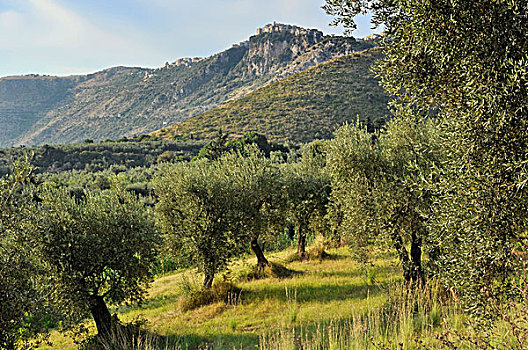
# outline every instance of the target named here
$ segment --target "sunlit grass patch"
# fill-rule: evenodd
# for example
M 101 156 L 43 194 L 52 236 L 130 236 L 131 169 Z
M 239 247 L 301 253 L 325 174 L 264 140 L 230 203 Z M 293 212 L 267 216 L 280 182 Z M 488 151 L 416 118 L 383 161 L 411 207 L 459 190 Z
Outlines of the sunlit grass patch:
M 361 267 L 351 259 L 348 248 L 328 249 L 331 259 L 285 262 L 292 250 L 268 255 L 271 262 L 284 265 L 288 270 L 297 271 L 288 278 L 264 277 L 260 279 L 236 282 L 241 291 L 236 302 L 225 300 L 215 300 L 210 304 L 188 310 L 181 307 L 181 299 L 185 291 L 184 285 L 186 280 L 200 285 L 202 276 L 193 270 L 164 276 L 155 280 L 150 287 L 148 296 L 143 305 L 120 308 L 118 317 L 124 322 L 130 322 L 138 318 L 146 320 L 146 327 L 149 331 L 162 337 L 172 348 L 193 349 L 205 344 L 216 349 L 240 349 L 255 348 L 259 343 L 259 337 L 270 332 L 281 332 L 285 329 L 305 329 L 309 331 L 317 324 L 350 319 L 383 305 L 386 301 L 386 294 L 384 290 L 389 283 L 399 279 L 399 269 L 393 260 L 384 258 L 374 263 L 377 267 L 376 284 L 367 284 L 361 274 Z M 240 269 L 257 265 L 254 258 L 248 258 L 234 263 L 231 267 L 231 273 L 240 273 Z M 67 341 L 62 339 L 60 335 L 55 333 L 52 340 L 59 340 L 55 344 L 56 348 L 68 348 Z M 219 276 L 215 283 L 222 280 L 225 276 Z

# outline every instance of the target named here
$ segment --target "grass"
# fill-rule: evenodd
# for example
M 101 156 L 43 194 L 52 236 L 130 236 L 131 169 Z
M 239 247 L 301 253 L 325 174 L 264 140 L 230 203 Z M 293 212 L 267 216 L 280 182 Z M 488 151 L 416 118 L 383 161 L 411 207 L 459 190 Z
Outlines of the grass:
M 201 344 L 214 345 L 214 349 L 254 348 L 258 345 L 261 337 L 268 332 L 307 326 L 318 323 L 351 318 L 368 310 L 382 305 L 386 300 L 382 287 L 398 279 L 399 271 L 395 260 L 387 259 L 376 261 L 378 268 L 377 285 L 366 285 L 359 265 L 352 261 L 346 248 L 330 250 L 331 258 L 323 261 L 285 262 L 291 253 L 287 251 L 271 256 L 271 260 L 282 264 L 296 272 L 289 279 L 267 278 L 237 283 L 242 290 L 240 302 L 233 305 L 220 302 L 183 312 L 180 305 L 182 279 L 187 274 L 187 279 L 200 279 L 194 271 L 165 276 L 155 280 L 149 290 L 148 298 L 142 306 L 120 308 L 118 312 L 120 320 L 128 322 L 138 318 L 146 319 L 148 331 L 168 337 L 170 344 L 178 344 L 185 348 L 196 348 Z M 58 333 L 53 333 L 52 338 L 54 349 L 70 349 L 75 348 L 73 341 L 67 337 Z M 257 263 L 252 258 L 234 263 L 233 270 Z
M 149 322 L 149 328 L 158 334 L 188 338 L 191 344 L 196 344 L 196 340 L 215 344 L 217 348 L 231 349 L 235 347 L 242 348 L 255 347 L 258 343 L 258 338 L 262 333 L 271 329 L 279 329 L 328 320 L 332 318 L 348 318 L 365 309 L 364 299 L 369 295 L 372 305 L 382 305 L 384 298 L 381 289 L 375 286 L 366 286 L 359 275 L 358 266 L 346 257 L 348 253 L 343 249 L 335 252 L 337 259 L 320 262 L 294 262 L 286 266 L 292 270 L 302 272 L 287 279 L 263 279 L 240 283 L 242 290 L 242 301 L 237 305 L 228 305 L 217 303 L 187 312 L 179 311 L 177 305 L 181 275 L 167 276 L 155 282 L 149 294 L 149 299 L 143 307 L 128 311 L 120 316 L 125 321 L 140 317 L 146 318 Z M 386 270 L 385 279 L 381 276 L 379 281 L 386 282 L 397 274 L 392 263 L 384 260 Z
M 149 291 L 148 298 L 142 306 L 122 307 L 118 310 L 119 318 L 126 323 L 139 319 L 146 320 L 146 331 L 139 334 L 136 339 L 138 346 L 125 345 L 106 349 L 248 349 L 275 350 L 392 349 L 520 349 L 511 330 L 517 329 L 528 335 L 528 323 L 524 306 L 513 322 L 499 322 L 490 332 L 491 338 L 484 338 L 469 326 L 468 319 L 449 293 L 433 283 L 423 290 L 411 292 L 401 285 L 399 263 L 389 254 L 381 254 L 366 278 L 364 268 L 352 260 L 347 248 L 329 249 L 330 256 L 325 260 L 299 261 L 291 260 L 292 252 L 287 251 L 270 256 L 271 260 L 295 272 L 288 278 L 265 278 L 247 281 L 242 277 L 237 285 L 242 291 L 235 300 L 217 302 L 188 310 L 182 306 L 182 299 L 191 284 L 201 284 L 201 277 L 194 270 L 156 278 Z M 50 336 L 54 346 L 40 349 L 74 349 L 76 345 L 66 335 L 55 332 Z M 229 276 L 242 275 L 244 271 L 257 262 L 253 258 L 233 262 Z M 224 279 L 219 276 L 218 283 Z

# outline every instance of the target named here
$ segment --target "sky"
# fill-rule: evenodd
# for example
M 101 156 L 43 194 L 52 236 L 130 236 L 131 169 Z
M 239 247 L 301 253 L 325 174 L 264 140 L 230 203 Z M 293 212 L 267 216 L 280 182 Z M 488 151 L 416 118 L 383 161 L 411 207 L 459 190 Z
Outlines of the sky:
M 342 28 L 330 27 L 331 18 L 321 8 L 325 0 L 0 0 L 0 77 L 13 75 L 34 74 L 67 75 L 89 73 L 115 66 L 158 67 L 182 57 L 205 57 L 229 48 L 232 44 L 245 40 L 255 33 L 256 29 L 274 21 L 310 28 L 316 28 L 328 34 L 342 34 Z M 368 17 L 358 18 L 358 28 L 353 36 L 363 37 L 372 33 Z

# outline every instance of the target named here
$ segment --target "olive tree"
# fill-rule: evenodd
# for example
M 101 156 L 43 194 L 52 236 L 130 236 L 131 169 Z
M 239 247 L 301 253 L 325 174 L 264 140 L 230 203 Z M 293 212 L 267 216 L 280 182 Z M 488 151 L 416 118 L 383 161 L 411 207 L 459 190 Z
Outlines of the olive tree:
M 248 145 L 240 151 L 228 153 L 218 159 L 218 166 L 226 177 L 230 179 L 234 191 L 233 204 L 234 227 L 233 228 L 237 241 L 247 243 L 257 258 L 257 268 L 261 269 L 269 264 L 258 241 L 265 241 L 275 238 L 273 233 L 281 230 L 284 222 L 284 197 L 282 193 L 282 183 L 278 167 L 272 163 L 270 159 L 265 157 L 256 145 Z
M 218 162 L 197 161 L 190 163 L 182 163 L 171 165 L 165 164 L 154 179 L 154 187 L 159 200 L 155 209 L 157 219 L 164 234 L 167 248 L 174 253 L 179 254 L 185 251 L 204 274 L 204 288 L 210 288 L 216 273 L 224 268 L 229 260 L 236 252 L 237 243 L 233 238 L 233 207 L 236 203 L 232 180 L 223 172 Z
M 324 169 L 325 158 L 320 146 L 317 142 L 304 146 L 301 151 L 301 157 L 297 162 L 283 165 L 282 172 L 284 191 L 287 198 L 287 213 L 296 228 L 298 237 L 297 246 L 297 253 L 299 257 L 306 258 L 306 244 L 307 234 L 315 220 L 321 220 L 325 217 L 330 191 L 330 180 Z
M 385 56 L 375 67 L 384 87 L 393 98 L 393 104 L 411 109 L 414 114 L 440 119 L 443 138 L 442 146 L 446 157 L 433 186 L 439 191 L 433 207 L 435 214 L 429 222 L 431 232 L 441 244 L 439 267 L 446 282 L 460 293 L 461 297 L 474 306 L 485 306 L 488 299 L 507 295 L 512 291 L 511 284 L 516 271 L 521 265 L 513 251 L 522 245 L 528 222 L 527 173 L 528 120 L 527 116 L 528 94 L 528 29 L 527 0 L 424 0 L 415 2 L 395 0 L 326 0 L 325 10 L 350 29 L 354 28 L 354 15 L 364 12 L 372 11 L 374 23 L 384 25 L 385 33 L 381 43 Z
M 150 271 L 151 265 L 155 260 L 158 235 L 145 207 L 138 203 L 134 196 L 118 186 L 113 189 L 100 192 L 86 192 L 80 197 L 72 196 L 67 189 L 43 189 L 39 195 L 42 200 L 41 206 L 35 215 L 34 230 L 34 239 L 40 260 L 50 267 L 50 283 L 54 288 L 53 299 L 66 310 L 73 319 L 79 319 L 90 313 L 94 319 L 99 335 L 106 338 L 112 330 L 112 317 L 107 305 L 141 301 L 145 295 L 146 287 L 152 276 Z
M 347 241 L 364 263 L 368 262 L 368 247 L 379 234 L 379 221 L 376 216 L 379 197 L 374 183 L 378 181 L 382 164 L 382 156 L 379 148 L 374 146 L 372 136 L 364 129 L 355 125 L 346 125 L 337 130 L 334 137 L 327 145 L 327 168 L 330 175 L 332 189 L 329 210 L 329 217 L 335 230 L 339 236 Z
M 32 170 L 27 159 L 20 161 L 15 161 L 12 165 L 9 175 L 0 179 L 0 349 L 11 349 L 25 337 L 34 334 L 36 324 L 29 322 L 29 316 L 36 320 L 40 314 L 43 304 L 42 296 L 39 291 L 37 277 L 38 270 L 29 246 L 25 242 L 25 232 L 27 228 L 24 224 L 28 215 L 30 195 L 27 191 Z
M 383 132 L 373 135 L 359 125 L 347 125 L 337 131 L 335 139 L 328 143 L 328 168 L 332 178 L 332 209 L 340 212 L 340 225 L 341 233 L 361 249 L 365 249 L 377 239 L 388 240 L 396 252 L 402 266 L 404 280 L 408 283 L 421 284 L 426 280 L 422 262 L 424 241 L 429 242 L 429 232 L 426 224 L 431 202 L 431 191 L 425 186 L 420 186 L 422 176 L 427 168 L 435 163 L 439 157 L 431 141 L 435 134 L 435 126 L 430 121 L 414 120 L 404 117 L 396 117 L 389 122 Z

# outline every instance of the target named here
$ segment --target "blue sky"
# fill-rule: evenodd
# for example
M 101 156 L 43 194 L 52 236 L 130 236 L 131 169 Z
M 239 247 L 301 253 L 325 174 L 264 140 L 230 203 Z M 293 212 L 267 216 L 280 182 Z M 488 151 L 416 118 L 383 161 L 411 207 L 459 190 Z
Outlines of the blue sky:
M 43 74 L 62 75 L 87 73 L 118 65 L 149 67 L 157 67 L 182 57 L 204 57 L 223 50 L 235 43 L 246 39 L 255 33 L 257 28 L 274 21 L 311 28 L 317 28 L 327 33 L 341 34 L 343 29 L 328 26 L 332 19 L 321 10 L 324 0 L 0 0 L 0 76 L 16 75 L 34 73 Z M 359 28 L 353 35 L 362 37 L 371 33 L 368 17 L 358 20 Z

